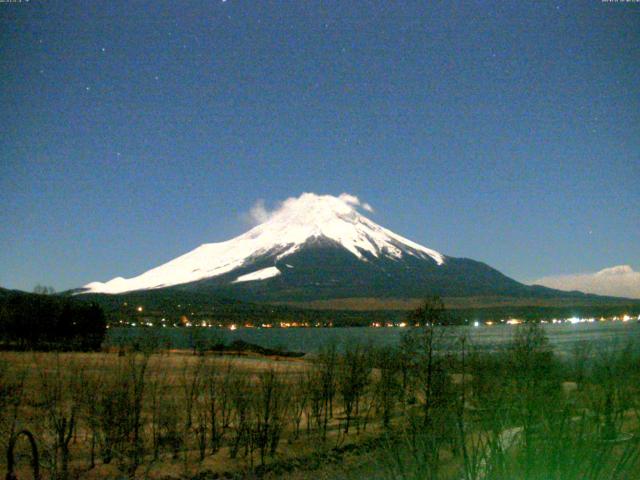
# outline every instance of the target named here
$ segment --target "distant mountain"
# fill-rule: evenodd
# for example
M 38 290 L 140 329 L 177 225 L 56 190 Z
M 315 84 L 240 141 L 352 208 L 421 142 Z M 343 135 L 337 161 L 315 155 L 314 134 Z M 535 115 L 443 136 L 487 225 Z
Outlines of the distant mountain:
M 188 291 L 239 299 L 246 301 L 297 302 L 352 298 L 422 298 L 429 295 L 448 297 L 571 298 L 592 298 L 578 292 L 563 292 L 539 286 L 528 286 L 506 276 L 488 265 L 471 259 L 450 257 L 407 239 L 373 222 L 358 211 L 364 207 L 355 196 L 344 194 L 338 197 L 306 193 L 297 198 L 288 199 L 262 223 L 244 234 L 225 242 L 205 244 L 169 262 L 129 279 L 118 277 L 105 283 L 94 282 L 84 286 L 78 293 L 109 294 L 143 291 Z

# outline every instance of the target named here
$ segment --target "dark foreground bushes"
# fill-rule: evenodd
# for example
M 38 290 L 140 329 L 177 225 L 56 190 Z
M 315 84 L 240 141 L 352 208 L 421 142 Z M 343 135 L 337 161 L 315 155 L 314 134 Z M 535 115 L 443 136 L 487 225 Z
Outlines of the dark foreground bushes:
M 100 349 L 106 333 L 106 321 L 104 313 L 99 306 L 57 296 L 12 292 L 0 300 L 0 344 L 5 349 L 30 350 L 57 350 L 61 351 L 76 350 L 88 351 Z

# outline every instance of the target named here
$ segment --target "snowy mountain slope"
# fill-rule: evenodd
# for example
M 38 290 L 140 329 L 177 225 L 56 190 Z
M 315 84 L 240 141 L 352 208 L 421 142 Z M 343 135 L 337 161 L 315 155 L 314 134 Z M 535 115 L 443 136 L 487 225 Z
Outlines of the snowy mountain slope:
M 569 293 L 538 286 L 528 286 L 508 277 L 486 264 L 470 259 L 449 257 L 404 238 L 378 225 L 361 214 L 359 210 L 371 211 L 370 207 L 351 195 L 343 194 L 338 197 L 305 193 L 299 197 L 286 200 L 271 214 L 262 208 L 257 213 L 262 223 L 244 234 L 225 242 L 205 244 L 188 253 L 135 277 L 127 279 L 119 277 L 105 283 L 95 282 L 73 292 L 93 298 L 104 297 L 98 294 L 140 294 L 148 298 L 183 298 L 202 299 L 225 298 L 243 302 L 306 302 L 314 300 L 420 298 L 431 295 L 447 297 L 479 297 L 529 299 L 585 296 L 576 292 Z
M 157 289 L 203 281 L 207 279 L 224 278 L 224 283 L 238 283 L 262 281 L 279 276 L 282 271 L 292 269 L 292 264 L 282 264 L 282 260 L 302 251 L 308 246 L 328 242 L 335 248 L 343 249 L 351 255 L 349 260 L 365 263 L 378 260 L 402 261 L 412 259 L 435 266 L 444 266 L 448 259 L 440 253 L 413 242 L 378 225 L 358 212 L 358 206 L 368 210 L 370 206 L 360 203 L 356 197 L 344 193 L 338 197 L 305 193 L 299 197 L 288 199 L 262 223 L 244 234 L 225 242 L 205 244 L 182 256 L 130 279 L 119 277 L 105 283 L 93 282 L 83 287 L 83 293 L 119 293 L 138 290 Z M 237 270 L 239 274 L 227 279 L 229 273 Z

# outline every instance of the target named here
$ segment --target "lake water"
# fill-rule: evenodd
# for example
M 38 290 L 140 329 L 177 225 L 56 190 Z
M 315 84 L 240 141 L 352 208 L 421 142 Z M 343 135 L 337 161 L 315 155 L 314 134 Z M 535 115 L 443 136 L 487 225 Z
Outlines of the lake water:
M 340 345 L 351 343 L 379 346 L 398 344 L 402 335 L 412 329 L 406 328 L 273 328 L 269 329 L 241 328 L 234 331 L 218 328 L 116 328 L 108 331 L 107 344 L 112 345 L 127 344 L 147 338 L 154 338 L 164 346 L 169 345 L 173 348 L 191 348 L 196 338 L 222 339 L 227 343 L 239 339 L 268 348 L 281 348 L 286 350 L 311 353 L 316 352 L 324 346 L 333 343 Z M 594 353 L 621 349 L 631 343 L 640 350 L 640 321 L 622 322 L 618 321 L 575 324 L 548 324 L 543 327 L 549 338 L 550 343 L 559 354 L 568 355 L 578 343 L 590 343 Z M 493 326 L 467 327 L 445 327 L 446 335 L 452 339 L 467 333 L 471 345 L 482 350 L 496 350 L 510 342 L 515 331 L 520 327 L 502 324 Z

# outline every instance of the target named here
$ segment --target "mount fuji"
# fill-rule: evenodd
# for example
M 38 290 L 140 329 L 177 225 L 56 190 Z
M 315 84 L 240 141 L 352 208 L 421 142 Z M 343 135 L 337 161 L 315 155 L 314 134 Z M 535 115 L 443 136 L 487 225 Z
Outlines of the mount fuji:
M 372 211 L 371 206 L 348 194 L 337 196 L 304 193 L 300 197 L 287 199 L 273 212 L 261 211 L 261 223 L 240 236 L 224 242 L 204 244 L 181 256 L 132 278 L 118 277 L 104 283 L 98 282 L 89 283 L 75 293 L 112 294 L 170 289 L 223 295 L 245 301 L 298 302 L 354 298 L 422 298 L 428 295 L 439 295 L 447 297 L 497 296 L 524 297 L 544 297 L 567 296 L 567 292 L 521 284 L 483 263 L 469 259 L 451 257 L 407 239 L 377 224 L 363 215 L 360 211 Z

